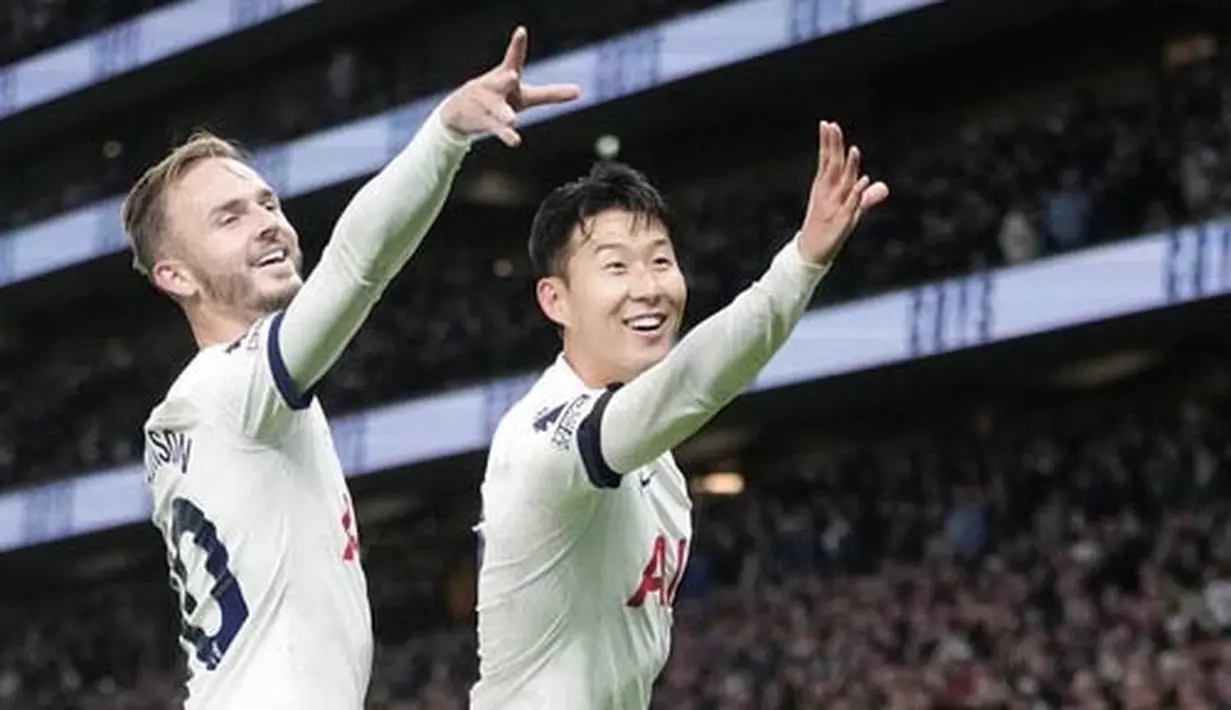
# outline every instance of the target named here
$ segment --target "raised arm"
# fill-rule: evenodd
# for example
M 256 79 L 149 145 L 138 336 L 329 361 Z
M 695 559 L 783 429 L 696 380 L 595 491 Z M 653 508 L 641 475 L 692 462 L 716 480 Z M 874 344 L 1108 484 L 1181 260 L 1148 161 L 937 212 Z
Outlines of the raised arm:
M 781 250 L 763 276 L 725 308 L 689 332 L 664 360 L 622 387 L 611 389 L 601 398 L 577 432 L 588 467 L 598 466 L 608 481 L 643 466 L 687 439 L 750 383 L 783 344 L 805 310 L 814 291 L 864 211 L 887 199 L 888 187 L 859 176 L 859 149 L 844 150 L 841 131 L 836 124 L 820 123 L 819 163 L 803 225 L 796 237 Z
M 513 35 L 502 63 L 460 87 L 431 114 L 409 145 L 356 194 L 341 216 L 316 269 L 284 313 L 274 322 L 270 349 L 277 348 L 275 377 L 289 402 L 306 400 L 305 395 L 334 364 L 387 286 L 413 254 L 438 215 L 473 136 L 489 131 L 511 147 L 521 143 L 515 127 L 517 111 L 534 106 L 571 100 L 579 96 L 577 87 L 570 85 L 527 86 L 521 83 L 527 47 L 527 30 L 519 27 Z

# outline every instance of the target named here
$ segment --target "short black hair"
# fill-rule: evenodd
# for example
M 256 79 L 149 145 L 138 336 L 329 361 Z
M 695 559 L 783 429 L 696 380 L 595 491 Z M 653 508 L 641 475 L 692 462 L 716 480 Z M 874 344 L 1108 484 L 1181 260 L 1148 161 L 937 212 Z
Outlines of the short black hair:
M 642 173 L 627 165 L 614 161 L 596 162 L 587 175 L 555 188 L 541 203 L 532 222 L 528 244 L 530 262 L 536 279 L 554 275 L 562 275 L 569 255 L 570 238 L 575 229 L 596 215 L 609 210 L 629 211 L 636 218 L 660 224 L 670 233 L 672 225 L 671 215 L 663 197 Z

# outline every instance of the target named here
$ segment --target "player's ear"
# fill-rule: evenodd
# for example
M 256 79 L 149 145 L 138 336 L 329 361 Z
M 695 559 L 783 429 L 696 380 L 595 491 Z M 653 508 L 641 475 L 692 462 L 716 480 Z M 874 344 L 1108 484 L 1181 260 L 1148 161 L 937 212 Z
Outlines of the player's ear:
M 151 279 L 156 287 L 176 300 L 186 300 L 196 294 L 199 289 L 199 284 L 185 263 L 176 259 L 168 259 L 157 260 L 151 272 Z
M 567 327 L 572 319 L 566 296 L 567 287 L 563 280 L 555 275 L 539 279 L 536 285 L 536 296 L 540 307 L 543 312 L 552 322 L 561 327 Z

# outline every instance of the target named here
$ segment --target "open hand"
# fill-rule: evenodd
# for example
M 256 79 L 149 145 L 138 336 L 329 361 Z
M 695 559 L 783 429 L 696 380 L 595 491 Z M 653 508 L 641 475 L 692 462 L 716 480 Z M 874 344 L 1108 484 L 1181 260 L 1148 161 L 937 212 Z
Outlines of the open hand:
M 818 264 L 830 263 L 835 257 L 866 211 L 887 199 L 890 189 L 882 182 L 872 183 L 867 175 L 859 175 L 860 155 L 858 146 L 845 150 L 841 128 L 835 123 L 821 121 L 819 127 L 819 165 L 813 181 L 800 239 L 801 255 L 808 261 Z
M 483 74 L 467 82 L 447 99 L 442 108 L 442 120 L 454 130 L 469 137 L 489 131 L 509 147 L 519 146 L 522 138 L 515 129 L 517 113 L 527 108 L 541 105 L 563 103 L 574 100 L 580 96 L 580 87 L 575 84 L 526 85 L 521 82 L 527 53 L 528 35 L 526 28 L 519 26 L 513 33 L 504 57 L 500 64 Z

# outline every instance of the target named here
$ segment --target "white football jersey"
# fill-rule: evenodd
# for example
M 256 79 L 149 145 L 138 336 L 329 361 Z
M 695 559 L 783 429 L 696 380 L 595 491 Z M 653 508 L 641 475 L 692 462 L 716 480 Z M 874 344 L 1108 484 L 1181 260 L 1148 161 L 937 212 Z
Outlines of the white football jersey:
M 673 599 L 685 569 L 692 534 L 691 505 L 685 480 L 669 452 L 624 477 L 608 469 L 598 453 L 598 421 L 610 391 L 589 389 L 561 356 L 499 423 L 491 447 L 482 489 L 481 566 L 478 582 L 478 627 L 480 678 L 471 693 L 472 710 L 644 710 L 650 704 L 651 690 L 669 655 Z
M 179 596 L 183 625 L 181 640 L 190 670 L 188 710 L 362 710 L 374 648 L 365 577 L 360 565 L 357 526 L 347 487 L 324 414 L 314 397 L 296 397 L 275 339 L 280 314 L 260 321 L 237 342 L 202 349 L 177 379 L 146 422 L 146 478 L 153 501 L 153 522 L 165 538 L 172 586 Z

